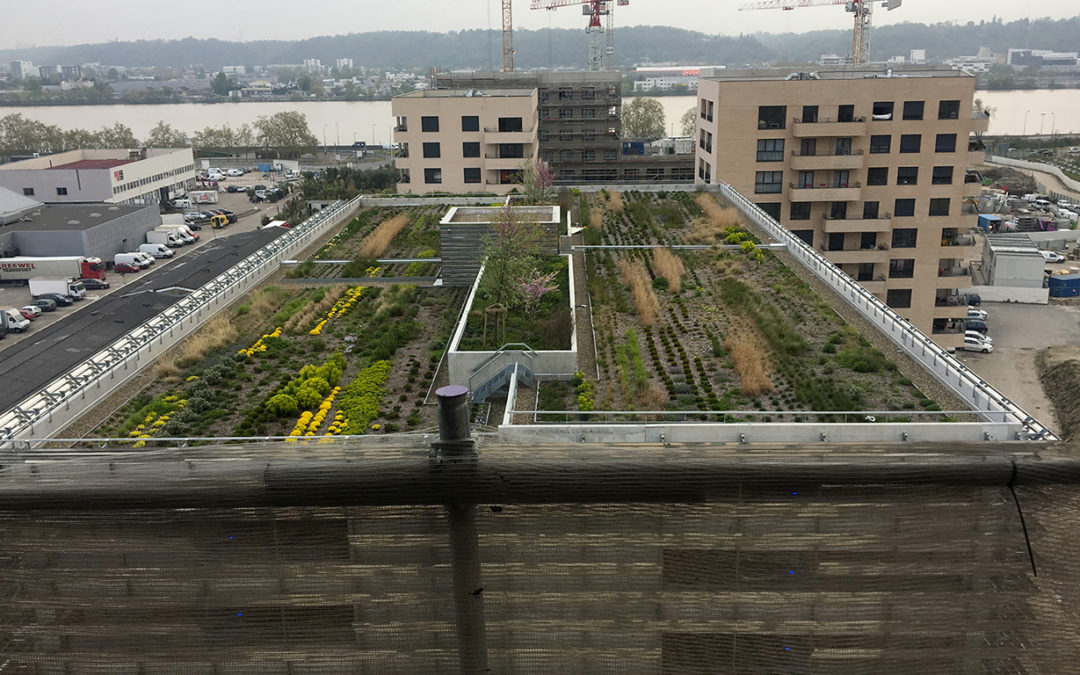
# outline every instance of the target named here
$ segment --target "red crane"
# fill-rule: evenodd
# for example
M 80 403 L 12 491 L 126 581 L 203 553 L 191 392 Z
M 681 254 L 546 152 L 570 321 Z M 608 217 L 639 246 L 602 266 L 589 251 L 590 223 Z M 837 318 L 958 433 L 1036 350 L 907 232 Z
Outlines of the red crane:
M 613 55 L 614 51 L 613 40 L 613 6 L 611 0 L 532 0 L 530 9 L 545 9 L 552 10 L 558 7 L 582 5 L 583 15 L 590 17 L 586 30 L 589 40 L 588 70 L 593 71 L 605 70 L 605 52 L 606 54 L 606 69 L 610 71 L 613 67 Z M 600 19 L 607 16 L 607 48 L 604 50 L 604 27 Z M 616 4 L 621 6 L 629 4 L 629 0 L 617 0 Z

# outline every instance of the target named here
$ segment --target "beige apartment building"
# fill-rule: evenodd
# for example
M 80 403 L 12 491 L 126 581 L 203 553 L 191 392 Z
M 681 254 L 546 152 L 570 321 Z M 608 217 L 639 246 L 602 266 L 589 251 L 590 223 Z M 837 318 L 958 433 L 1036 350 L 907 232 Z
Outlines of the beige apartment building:
M 960 71 L 933 69 L 878 70 L 848 68 L 796 74 L 787 69 L 702 72 L 698 92 L 699 114 L 696 183 L 722 182 L 732 185 L 944 347 L 962 344 L 965 307 L 955 303 L 956 292 L 971 286 L 969 261 L 977 255 L 973 231 L 977 217 L 964 198 L 977 195 L 981 184 L 966 175 L 967 166 L 983 162 L 982 144 L 975 135 L 987 130 L 988 116 L 972 108 L 975 78 Z
M 521 185 L 522 170 L 527 158 L 537 157 L 537 89 L 495 89 L 419 90 L 392 98 L 392 113 L 396 118 L 395 141 L 400 144 L 400 153 L 394 164 L 400 173 L 398 192 L 421 194 L 432 192 L 464 193 L 469 192 L 490 192 L 504 194 Z

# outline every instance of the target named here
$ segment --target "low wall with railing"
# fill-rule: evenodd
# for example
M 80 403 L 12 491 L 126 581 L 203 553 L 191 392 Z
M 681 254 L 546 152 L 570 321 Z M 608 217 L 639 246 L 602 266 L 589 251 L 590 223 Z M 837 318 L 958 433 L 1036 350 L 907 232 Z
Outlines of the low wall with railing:
M 518 360 L 527 360 L 524 353 L 528 352 L 529 367 L 535 375 L 549 377 L 571 377 L 577 368 L 578 344 L 576 314 L 576 296 L 574 280 L 575 269 L 572 255 L 564 255 L 568 262 L 569 294 L 569 305 L 571 321 L 570 350 L 533 350 L 525 348 L 476 351 L 460 349 L 470 311 L 475 300 L 484 271 L 482 266 L 471 289 L 458 322 L 447 354 L 448 372 L 451 384 L 469 385 L 473 375 L 481 366 L 486 367 L 500 357 L 502 361 L 513 362 L 516 355 Z
M 342 223 L 358 206 L 358 198 L 322 210 L 230 268 L 217 277 L 126 334 L 16 406 L 0 415 L 0 440 L 51 437 L 124 384 L 150 363 L 196 331 L 200 326 L 278 269 L 282 259 L 299 252 L 310 245 L 328 229 Z
M 747 198 L 727 184 L 720 184 L 720 193 L 757 225 L 778 241 L 786 244 L 788 252 L 818 278 L 840 296 L 909 356 L 915 360 L 975 411 L 985 413 L 984 418 L 1015 425 L 1021 438 L 1057 440 L 1051 431 L 920 331 L 823 256 L 772 218 Z
M 1080 194 L 1080 182 L 1066 176 L 1061 169 L 1055 166 L 1038 162 L 1032 162 L 993 155 L 987 155 L 987 163 L 996 164 L 1037 171 L 1051 174 L 1058 178 L 1066 187 Z

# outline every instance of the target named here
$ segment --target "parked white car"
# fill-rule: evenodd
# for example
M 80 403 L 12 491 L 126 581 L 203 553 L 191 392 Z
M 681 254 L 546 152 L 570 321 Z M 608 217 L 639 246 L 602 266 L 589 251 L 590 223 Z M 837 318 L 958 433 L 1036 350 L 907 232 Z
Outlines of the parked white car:
M 236 177 L 244 175 L 244 170 L 237 168 L 231 168 L 226 171 L 226 175 L 232 177 Z
M 1064 262 L 1068 259 L 1064 256 L 1054 251 L 1044 250 L 1039 250 L 1040 253 L 1044 259 L 1045 262 L 1052 263 L 1059 263 Z
M 993 343 L 978 338 L 965 335 L 965 339 L 961 348 L 967 351 L 975 351 L 983 353 L 989 353 L 993 351 Z
M 978 331 L 972 330 L 965 330 L 965 337 L 975 338 L 992 344 L 994 340 L 984 333 Z

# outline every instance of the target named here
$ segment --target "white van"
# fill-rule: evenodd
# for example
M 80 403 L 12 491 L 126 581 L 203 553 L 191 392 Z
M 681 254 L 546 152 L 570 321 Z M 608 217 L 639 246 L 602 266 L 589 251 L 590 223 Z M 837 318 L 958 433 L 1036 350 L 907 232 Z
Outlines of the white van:
M 1066 262 L 1067 258 L 1065 256 L 1053 251 L 1045 250 L 1040 250 L 1039 252 L 1043 257 L 1045 262 L 1052 263 L 1057 263 Z
M 152 243 L 150 244 L 143 244 L 139 246 L 139 251 L 148 254 L 154 258 L 168 258 L 173 256 L 174 252 L 165 245 L 158 243 Z
M 6 329 L 10 332 L 15 332 L 22 333 L 29 329 L 30 325 L 30 321 L 23 316 L 19 310 L 12 308 L 6 308 L 1 310 L 4 314 Z
M 114 256 L 114 265 L 117 264 L 124 263 L 144 270 L 149 265 L 143 261 L 142 257 L 135 253 L 119 253 Z
M 132 253 L 138 257 L 145 265 L 147 267 L 154 264 L 156 261 L 153 256 L 145 252 L 139 251 L 133 251 Z

